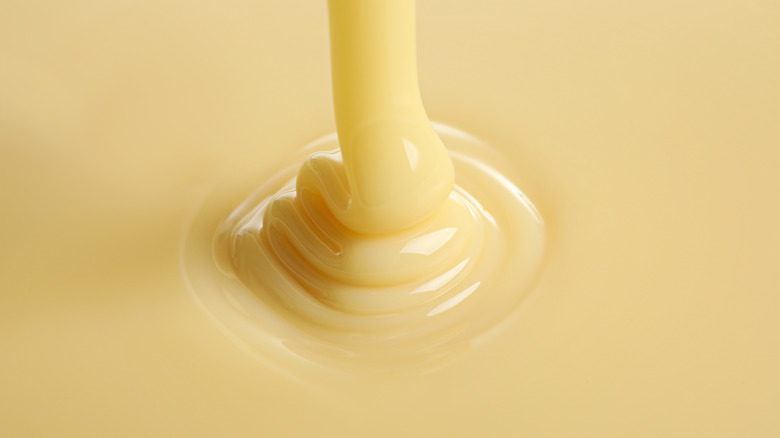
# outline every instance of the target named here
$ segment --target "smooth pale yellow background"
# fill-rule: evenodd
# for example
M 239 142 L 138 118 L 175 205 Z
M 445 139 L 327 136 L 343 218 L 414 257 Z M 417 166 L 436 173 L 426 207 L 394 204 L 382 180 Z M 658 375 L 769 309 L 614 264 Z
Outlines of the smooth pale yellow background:
M 184 231 L 198 204 L 221 173 L 271 173 L 279 156 L 333 129 L 325 4 L 317 1 L 135 2 L 45 2 L 4 0 L 0 10 L 0 436 L 541 436 L 560 437 L 777 436 L 780 432 L 780 274 L 780 175 L 780 6 L 771 1 L 533 2 L 419 0 L 418 49 L 422 95 L 430 116 L 478 135 L 505 152 L 525 177 L 519 182 L 547 220 L 550 242 L 544 271 L 533 293 L 498 335 L 469 355 L 434 375 L 346 385 L 331 393 L 278 376 L 231 342 L 196 305 L 182 280 L 178 256 Z M 241 158 L 260 151 L 264 158 L 253 163 Z

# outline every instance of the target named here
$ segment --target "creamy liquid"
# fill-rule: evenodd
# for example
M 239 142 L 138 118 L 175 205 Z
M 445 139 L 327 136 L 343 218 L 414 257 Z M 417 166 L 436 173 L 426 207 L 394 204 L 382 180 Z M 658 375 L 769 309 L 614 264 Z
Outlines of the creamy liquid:
M 334 131 L 324 2 L 227 2 L 219 3 L 138 2 L 124 5 L 78 1 L 5 3 L 0 18 L 0 276 L 3 280 L 0 296 L 0 435 L 7 436 L 580 436 L 776 436 L 780 401 L 777 262 L 780 258 L 778 191 L 780 77 L 778 5 L 768 2 L 537 3 L 431 1 L 418 4 L 420 88 L 430 117 L 479 136 L 505 156 L 503 168 L 536 205 L 547 225 L 548 239 L 542 272 L 519 308 L 475 348 L 433 373 L 339 382 L 324 389 L 270 364 L 227 339 L 238 331 L 219 332 L 192 297 L 179 265 L 185 232 L 204 210 L 231 211 L 258 186 L 258 178 L 303 160 L 293 152 L 317 137 Z
M 454 177 L 452 164 L 446 150 L 427 117 L 420 97 L 417 76 L 415 41 L 415 0 L 392 1 L 382 0 L 362 1 L 330 0 L 329 5 L 331 56 L 335 116 L 344 170 L 331 174 L 333 166 L 311 158 L 298 175 L 299 187 L 315 188 L 322 194 L 330 212 L 346 227 L 359 233 L 380 234 L 397 232 L 418 224 L 438 212 L 451 193 Z
M 430 370 L 477 345 L 478 338 L 514 309 L 525 295 L 537 273 L 543 251 L 545 236 L 542 217 L 522 192 L 500 169 L 501 157 L 489 157 L 489 149 L 474 137 L 445 125 L 438 129 L 450 148 L 449 153 L 424 111 L 417 83 L 414 30 L 414 0 L 343 1 L 329 1 L 334 104 L 338 136 L 324 137 L 303 149 L 316 152 L 307 157 L 292 179 L 286 170 L 272 178 L 257 178 L 265 184 L 230 214 L 206 203 L 185 248 L 185 268 L 198 300 L 222 324 L 253 345 L 259 355 L 282 360 L 278 365 L 315 385 L 323 378 L 289 368 L 298 361 L 340 371 L 368 373 Z M 214 215 L 225 217 L 217 228 L 212 223 Z M 213 252 L 216 265 L 205 257 Z M 459 169 L 455 179 L 453 158 Z M 211 197 L 230 197 L 222 192 Z

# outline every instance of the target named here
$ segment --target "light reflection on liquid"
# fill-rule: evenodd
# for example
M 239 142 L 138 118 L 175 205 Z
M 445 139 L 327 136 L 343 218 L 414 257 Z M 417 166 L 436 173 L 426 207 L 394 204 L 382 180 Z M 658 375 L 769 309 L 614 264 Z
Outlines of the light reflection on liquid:
M 300 206 L 316 209 L 323 204 L 314 196 L 299 202 L 293 197 L 295 164 L 270 179 L 234 211 L 197 217 L 188 241 L 192 249 L 208 247 L 218 264 L 209 268 L 184 256 L 195 296 L 221 324 L 243 340 L 243 344 L 267 360 L 295 370 L 295 365 L 327 372 L 370 374 L 408 370 L 422 371 L 434 369 L 466 352 L 479 337 L 506 317 L 525 296 L 540 266 L 545 240 L 544 225 L 537 211 L 515 184 L 492 163 L 501 163 L 483 143 L 457 129 L 439 124 L 435 125 L 451 152 L 459 180 L 448 202 L 453 211 L 392 236 L 365 236 L 345 229 L 329 219 L 327 211 L 305 211 Z M 303 154 L 334 149 L 336 138 L 330 135 L 308 145 Z M 283 208 L 269 215 L 268 206 L 280 200 Z M 229 292 L 229 300 L 209 289 L 214 286 Z M 208 200 L 202 211 L 214 212 Z

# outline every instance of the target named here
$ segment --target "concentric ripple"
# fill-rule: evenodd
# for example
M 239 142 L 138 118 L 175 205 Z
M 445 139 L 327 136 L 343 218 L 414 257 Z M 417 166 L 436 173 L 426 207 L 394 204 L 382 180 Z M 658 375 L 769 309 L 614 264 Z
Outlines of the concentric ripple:
M 197 218 L 185 249 L 185 266 L 197 298 L 217 320 L 259 355 L 277 363 L 282 368 L 291 363 L 346 372 L 369 372 L 437 366 L 465 351 L 515 308 L 532 284 L 541 261 L 545 240 L 543 221 L 532 204 L 506 174 L 498 171 L 500 159 L 477 139 L 453 128 L 436 124 L 437 131 L 449 149 L 456 171 L 456 186 L 439 211 L 426 220 L 400 232 L 381 235 L 362 234 L 343 226 L 327 207 L 343 195 L 343 171 L 335 135 L 326 136 L 306 148 L 315 151 L 295 175 L 299 166 L 293 165 L 273 177 L 217 224 L 218 213 L 208 204 Z M 203 256 L 204 249 L 213 259 Z

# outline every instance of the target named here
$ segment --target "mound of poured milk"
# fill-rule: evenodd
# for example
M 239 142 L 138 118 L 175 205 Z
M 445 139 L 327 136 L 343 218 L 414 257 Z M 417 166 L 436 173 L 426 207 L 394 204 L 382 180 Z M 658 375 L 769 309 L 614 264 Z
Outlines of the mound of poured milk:
M 414 8 L 413 0 L 354 2 L 334 0 L 329 3 L 334 103 L 338 135 L 327 136 L 308 147 L 315 150 L 293 175 L 285 170 L 269 180 L 220 224 L 214 243 L 215 256 L 224 280 L 218 292 L 196 291 L 206 306 L 225 297 L 215 316 L 265 355 L 299 359 L 331 369 L 350 370 L 398 369 L 433 365 L 464 351 L 511 312 L 529 289 L 539 265 L 544 245 L 544 226 L 537 210 L 496 163 L 501 160 L 474 137 L 441 124 L 434 128 L 426 115 L 419 93 L 415 55 Z

